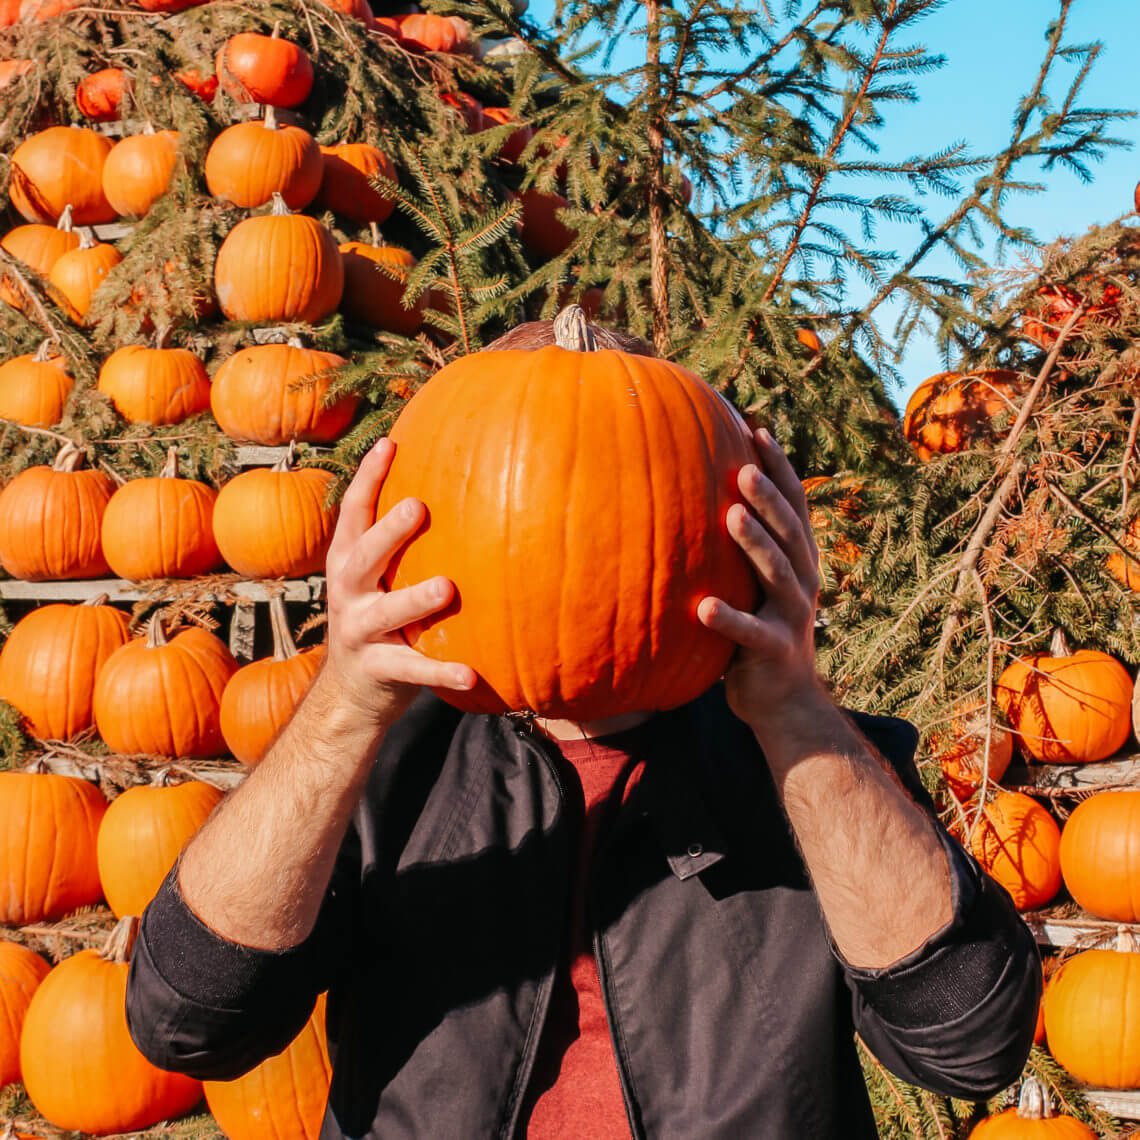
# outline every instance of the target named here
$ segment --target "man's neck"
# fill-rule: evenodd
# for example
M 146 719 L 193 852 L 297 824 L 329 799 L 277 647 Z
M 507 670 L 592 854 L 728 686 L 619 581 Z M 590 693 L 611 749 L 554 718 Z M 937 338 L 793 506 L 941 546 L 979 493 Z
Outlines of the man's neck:
M 546 735 L 555 740 L 575 740 L 606 736 L 635 727 L 648 721 L 652 714 L 648 712 L 633 712 L 609 718 L 586 722 L 578 722 L 535 717 L 535 726 Z

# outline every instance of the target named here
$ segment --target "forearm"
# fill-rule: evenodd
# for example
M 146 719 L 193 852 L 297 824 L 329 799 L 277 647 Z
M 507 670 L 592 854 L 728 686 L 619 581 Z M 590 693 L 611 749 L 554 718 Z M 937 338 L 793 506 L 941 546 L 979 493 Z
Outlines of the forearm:
M 952 920 L 951 872 L 932 820 L 910 797 L 890 769 L 821 689 L 792 706 L 781 707 L 779 715 L 752 724 L 766 757 L 836 946 L 850 965 L 866 969 L 885 968 L 919 947 Z
M 257 949 L 282 950 L 301 944 L 311 933 L 332 874 L 336 856 L 361 793 L 384 730 L 343 708 L 327 674 L 322 672 L 264 760 L 223 804 L 187 848 L 180 864 L 179 885 L 186 903 L 206 926 L 227 940 Z

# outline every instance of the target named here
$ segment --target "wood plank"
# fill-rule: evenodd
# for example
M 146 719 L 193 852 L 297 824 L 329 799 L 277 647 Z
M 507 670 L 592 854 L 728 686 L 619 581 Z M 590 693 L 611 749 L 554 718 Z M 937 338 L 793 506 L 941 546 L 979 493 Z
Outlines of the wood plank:
M 100 579 L 69 581 L 29 582 L 12 579 L 0 580 L 0 599 L 39 601 L 59 601 L 82 602 L 106 593 L 113 602 L 131 602 L 141 600 L 147 594 L 138 584 L 121 579 Z M 324 577 L 318 575 L 309 578 L 272 583 L 257 581 L 238 581 L 229 588 L 235 596 L 255 602 L 267 602 L 272 595 L 282 590 L 286 602 L 307 602 L 323 600 L 324 594 Z M 224 603 L 225 595 L 214 596 L 219 603 Z
M 242 445 L 235 449 L 237 466 L 242 467 L 273 466 L 287 455 L 288 446 L 272 446 Z M 331 454 L 333 449 L 308 445 L 304 454 L 309 455 L 321 456 Z
M 1088 1101 L 1102 1110 L 1117 1118 L 1134 1121 L 1140 1120 L 1140 1090 L 1128 1090 L 1084 1088 L 1082 1092 Z
M 1140 753 L 1126 753 L 1101 762 L 1079 765 L 1044 764 L 1010 768 L 1001 781 L 1004 787 L 1033 792 L 1076 791 L 1109 787 L 1140 787 Z
M 1077 945 L 1087 948 L 1117 949 L 1116 940 L 1120 932 L 1129 932 L 1140 943 L 1140 924 L 1123 924 L 1099 920 L 1089 916 L 1082 916 L 1070 919 L 1052 918 L 1030 913 L 1023 916 L 1038 945 L 1048 948 L 1060 949 Z
M 103 241 L 112 242 L 128 236 L 133 233 L 136 227 L 130 223 L 108 223 L 92 226 L 91 228 L 97 238 Z

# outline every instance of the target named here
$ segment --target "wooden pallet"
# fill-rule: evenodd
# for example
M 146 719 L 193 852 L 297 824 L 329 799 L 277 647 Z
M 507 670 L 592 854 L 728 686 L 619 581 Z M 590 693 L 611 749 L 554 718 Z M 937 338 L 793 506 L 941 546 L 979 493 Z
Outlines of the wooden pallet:
M 66 581 L 29 582 L 13 579 L 0 580 L 0 599 L 38 601 L 84 602 L 105 593 L 113 602 L 134 602 L 148 596 L 148 591 L 140 584 L 117 578 Z M 324 576 L 315 575 L 305 579 L 275 581 L 271 582 L 240 580 L 227 587 L 227 593 L 213 595 L 220 604 L 229 600 L 228 593 L 249 602 L 266 602 L 277 593 L 282 594 L 286 602 L 315 602 L 324 600 Z
M 1085 1096 L 1093 1105 L 1119 1119 L 1134 1121 L 1140 1120 L 1140 1090 L 1126 1090 L 1087 1088 L 1082 1090 Z
M 1101 762 L 1075 765 L 1045 764 L 1010 768 L 1001 781 L 1003 787 L 1028 794 L 1044 795 L 1103 790 L 1114 788 L 1140 788 L 1140 753 L 1125 753 Z

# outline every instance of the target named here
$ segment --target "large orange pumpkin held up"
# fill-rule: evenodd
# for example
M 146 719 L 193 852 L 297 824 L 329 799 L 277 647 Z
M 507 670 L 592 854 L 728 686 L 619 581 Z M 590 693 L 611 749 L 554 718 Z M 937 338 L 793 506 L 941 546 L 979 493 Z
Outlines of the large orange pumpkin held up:
M 430 657 L 467 663 L 479 677 L 473 691 L 440 695 L 469 711 L 533 710 L 541 715 L 583 721 L 678 706 L 703 693 L 724 671 L 735 647 L 699 622 L 696 607 L 709 594 L 750 611 L 758 594 L 754 571 L 726 528 L 727 509 L 738 499 L 737 473 L 755 458 L 753 440 L 737 412 L 697 376 L 672 363 L 603 345 L 623 343 L 614 334 L 587 324 L 581 308 L 570 306 L 551 324 L 542 321 L 509 335 L 529 348 L 490 349 L 452 362 L 424 385 L 405 406 L 390 434 L 398 448 L 379 500 L 378 516 L 407 496 L 424 501 L 430 519 L 388 568 L 384 585 L 394 589 L 440 575 L 453 579 L 458 594 L 446 610 L 407 632 L 411 645 Z

